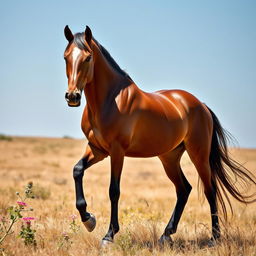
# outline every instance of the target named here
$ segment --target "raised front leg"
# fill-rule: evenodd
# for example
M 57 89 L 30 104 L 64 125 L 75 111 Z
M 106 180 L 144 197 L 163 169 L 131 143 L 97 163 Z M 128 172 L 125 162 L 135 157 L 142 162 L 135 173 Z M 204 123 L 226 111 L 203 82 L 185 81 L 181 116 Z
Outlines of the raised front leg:
M 84 156 L 74 167 L 73 171 L 73 175 L 75 183 L 76 201 L 76 207 L 80 214 L 81 218 L 82 221 L 89 232 L 93 231 L 95 227 L 96 223 L 95 217 L 90 213 L 86 211 L 87 205 L 84 195 L 83 188 L 83 179 L 84 171 L 91 166 L 96 163 L 103 159 L 106 156 L 99 152 L 92 148 L 91 148 L 89 144 L 88 143 L 86 150 L 86 152 Z
M 119 231 L 118 214 L 118 203 L 120 195 L 120 181 L 123 164 L 124 156 L 124 152 L 122 148 L 121 148 L 119 144 L 116 144 L 112 146 L 111 155 L 110 154 L 111 160 L 111 178 L 109 190 L 109 195 L 111 203 L 111 215 L 109 228 L 107 233 L 103 239 L 102 241 L 102 245 L 104 246 L 109 243 L 113 242 L 114 238 L 114 235 Z

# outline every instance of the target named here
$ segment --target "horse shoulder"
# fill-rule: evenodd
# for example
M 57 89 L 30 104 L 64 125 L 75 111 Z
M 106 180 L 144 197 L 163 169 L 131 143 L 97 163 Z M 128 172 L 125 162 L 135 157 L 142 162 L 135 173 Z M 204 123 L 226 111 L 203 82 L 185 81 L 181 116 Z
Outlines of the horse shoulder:
M 138 106 L 138 102 L 142 101 L 141 100 L 140 90 L 138 88 L 135 84 L 131 84 L 121 90 L 120 90 L 119 94 L 115 97 L 115 100 L 114 104 L 116 108 L 120 114 L 130 115 Z

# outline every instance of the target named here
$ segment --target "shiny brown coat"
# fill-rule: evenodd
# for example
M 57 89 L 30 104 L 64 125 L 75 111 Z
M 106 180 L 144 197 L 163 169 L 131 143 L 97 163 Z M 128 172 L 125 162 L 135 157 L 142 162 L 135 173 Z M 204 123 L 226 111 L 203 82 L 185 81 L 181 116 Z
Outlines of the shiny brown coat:
M 225 215 L 226 211 L 220 188 L 225 188 L 233 197 L 242 202 L 251 202 L 255 200 L 251 197 L 245 197 L 233 186 L 228 173 L 222 164 L 224 162 L 233 174 L 245 180 L 256 184 L 253 176 L 246 170 L 237 165 L 228 155 L 227 151 L 225 133 L 214 113 L 204 104 L 191 94 L 182 90 L 163 90 L 152 93 L 143 92 L 134 82 L 117 64 L 103 46 L 98 43 L 92 36 L 91 30 L 88 26 L 84 33 L 73 34 L 66 25 L 65 35 L 69 43 L 64 54 L 66 62 L 66 70 L 68 81 L 68 89 L 65 96 L 69 106 L 74 107 L 79 106 L 82 92 L 84 92 L 86 101 L 81 124 L 83 132 L 89 141 L 84 155 L 74 168 L 74 176 L 76 188 L 76 205 L 82 220 L 89 231 L 92 231 L 95 226 L 95 218 L 86 211 L 86 203 L 83 192 L 82 179 L 84 170 L 106 157 L 110 155 L 111 163 L 111 180 L 109 192 L 111 203 L 111 217 L 109 229 L 103 240 L 103 244 L 111 242 L 119 229 L 118 218 L 118 202 L 120 194 L 120 181 L 124 157 L 149 157 L 158 156 L 162 163 L 167 175 L 176 187 L 177 201 L 171 218 L 160 240 L 161 244 L 166 242 L 171 243 L 170 235 L 176 232 L 178 223 L 188 198 L 191 188 L 180 167 L 180 161 L 182 154 L 186 150 L 195 166 L 203 183 L 205 194 L 210 206 L 212 221 L 212 227 L 213 239 L 217 239 L 220 235 L 218 216 L 217 197 Z

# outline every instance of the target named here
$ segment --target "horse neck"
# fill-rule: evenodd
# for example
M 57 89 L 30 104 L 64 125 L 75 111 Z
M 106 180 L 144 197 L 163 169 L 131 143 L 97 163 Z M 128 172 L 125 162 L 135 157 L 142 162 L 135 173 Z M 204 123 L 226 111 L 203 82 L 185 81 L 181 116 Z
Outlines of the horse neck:
M 107 102 L 111 102 L 122 88 L 123 88 L 129 84 L 131 84 L 131 81 L 123 75 L 118 73 L 108 62 L 101 52 L 98 46 L 93 42 L 94 66 L 94 73 L 92 81 L 86 85 L 84 91 L 89 110 L 95 114 L 99 113 L 106 104 Z

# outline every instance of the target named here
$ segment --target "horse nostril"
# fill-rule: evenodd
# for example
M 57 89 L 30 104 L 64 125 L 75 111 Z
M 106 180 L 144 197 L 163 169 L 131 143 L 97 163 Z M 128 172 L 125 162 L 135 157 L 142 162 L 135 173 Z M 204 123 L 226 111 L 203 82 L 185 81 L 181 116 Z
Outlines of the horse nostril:
M 65 99 L 69 106 L 79 106 L 80 104 L 81 97 L 81 93 L 77 91 L 76 92 L 72 91 L 74 92 L 68 92 L 68 90 L 65 94 Z
M 76 93 L 76 99 L 78 102 L 81 98 L 81 94 L 80 93 Z

